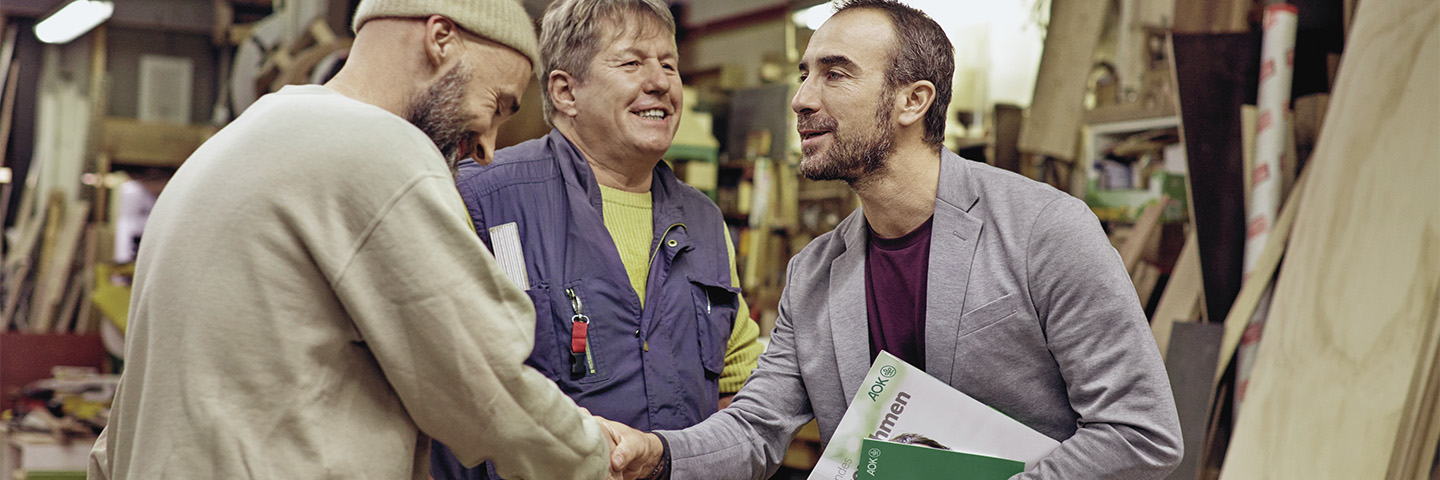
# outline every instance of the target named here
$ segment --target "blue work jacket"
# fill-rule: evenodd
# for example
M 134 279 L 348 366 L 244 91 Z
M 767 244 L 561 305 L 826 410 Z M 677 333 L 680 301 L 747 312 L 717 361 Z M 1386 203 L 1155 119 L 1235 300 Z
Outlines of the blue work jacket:
M 526 363 L 557 383 L 568 396 L 593 413 L 644 431 L 684 428 L 699 422 L 718 410 L 718 385 L 736 315 L 738 289 L 732 287 L 723 216 L 717 206 L 699 191 L 678 181 L 664 161 L 655 166 L 652 180 L 653 228 L 650 267 L 643 310 L 603 220 L 601 193 L 591 168 L 578 149 L 556 129 L 548 135 L 497 151 L 494 163 L 482 167 L 468 160 L 460 166 L 456 184 L 480 237 L 493 252 L 495 247 L 490 228 L 515 222 L 536 318 L 534 349 Z M 574 317 L 581 314 L 588 318 L 588 353 L 581 373 L 574 373 L 571 340 Z

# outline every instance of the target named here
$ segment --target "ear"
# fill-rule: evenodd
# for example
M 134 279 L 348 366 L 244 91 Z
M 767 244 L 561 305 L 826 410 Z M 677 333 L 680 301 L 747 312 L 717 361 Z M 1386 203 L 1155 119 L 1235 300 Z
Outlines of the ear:
M 897 92 L 895 101 L 898 112 L 896 119 L 901 126 L 907 127 L 923 121 L 936 96 L 936 89 L 933 83 L 927 80 L 919 80 L 902 88 Z
M 461 30 L 448 18 L 438 15 L 432 15 L 425 20 L 425 30 L 423 44 L 426 56 L 433 67 L 440 69 L 446 63 L 447 59 L 458 57 L 461 34 Z
M 556 112 L 569 117 L 573 117 L 578 114 L 574 89 L 577 84 L 577 79 L 568 72 L 559 69 L 550 71 L 547 80 L 548 93 Z

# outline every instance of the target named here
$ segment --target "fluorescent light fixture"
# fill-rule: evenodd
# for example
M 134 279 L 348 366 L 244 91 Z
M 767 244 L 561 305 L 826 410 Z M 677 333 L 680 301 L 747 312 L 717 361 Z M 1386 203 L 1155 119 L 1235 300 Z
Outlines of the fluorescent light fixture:
M 34 28 L 37 38 L 43 42 L 53 44 L 62 44 L 67 43 L 88 32 L 111 17 L 114 7 L 113 2 L 108 0 L 73 0 L 60 9 L 40 21 Z
M 834 0 L 797 11 L 793 15 L 793 20 L 796 25 L 804 26 L 811 30 L 817 30 L 827 20 L 834 14 L 835 3 Z

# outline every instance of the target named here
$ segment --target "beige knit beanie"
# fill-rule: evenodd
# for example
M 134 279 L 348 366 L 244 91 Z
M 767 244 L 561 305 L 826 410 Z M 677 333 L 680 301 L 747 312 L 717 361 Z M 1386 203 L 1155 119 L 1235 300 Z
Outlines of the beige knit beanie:
M 372 19 L 389 17 L 412 18 L 440 15 L 448 18 L 463 28 L 480 36 L 512 48 L 525 55 L 536 69 L 542 65 L 538 53 L 538 45 L 532 21 L 518 0 L 361 0 L 352 23 L 352 29 L 357 33 L 365 22 Z

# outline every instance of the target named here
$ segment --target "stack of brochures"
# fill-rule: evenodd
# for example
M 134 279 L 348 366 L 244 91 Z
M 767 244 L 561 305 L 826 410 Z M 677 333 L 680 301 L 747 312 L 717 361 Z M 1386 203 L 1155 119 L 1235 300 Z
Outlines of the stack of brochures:
M 1057 447 L 1059 443 L 938 380 L 884 351 L 877 358 L 808 480 L 903 480 L 926 479 L 981 480 L 1006 479 L 1031 467 Z

